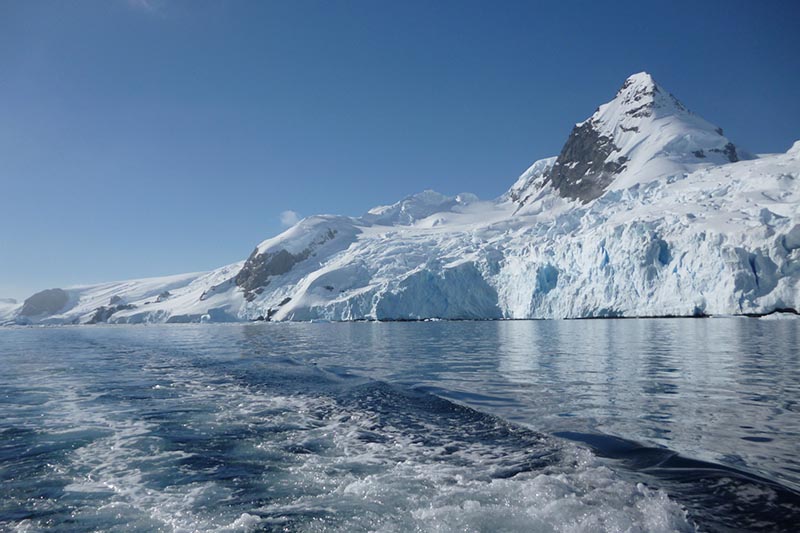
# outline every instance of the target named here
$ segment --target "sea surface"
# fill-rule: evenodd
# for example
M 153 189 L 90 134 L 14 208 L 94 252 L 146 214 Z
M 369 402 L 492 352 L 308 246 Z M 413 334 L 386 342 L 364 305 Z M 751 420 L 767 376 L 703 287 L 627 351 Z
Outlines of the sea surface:
M 567 531 L 798 531 L 800 521 L 800 320 L 692 319 L 388 323 L 344 323 L 117 326 L 0 329 L 0 531 Z

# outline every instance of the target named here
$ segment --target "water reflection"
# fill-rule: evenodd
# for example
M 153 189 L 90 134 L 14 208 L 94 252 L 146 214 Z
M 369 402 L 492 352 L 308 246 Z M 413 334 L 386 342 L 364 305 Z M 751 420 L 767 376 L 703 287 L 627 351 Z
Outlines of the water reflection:
M 798 483 L 798 430 L 800 426 L 796 401 L 800 396 L 796 321 L 729 320 L 673 320 L 526 322 L 505 323 L 498 326 L 499 356 L 498 371 L 519 390 L 525 384 L 515 416 L 548 431 L 566 431 L 577 427 L 584 431 L 598 431 L 646 442 L 664 445 L 695 457 L 741 466 L 745 464 Z
M 692 457 L 750 469 L 800 486 L 800 354 L 798 347 L 800 320 L 774 321 L 746 319 L 533 321 L 477 322 L 313 324 L 254 324 L 55 330 L 40 334 L 59 339 L 67 353 L 76 339 L 106 347 L 109 358 L 127 358 L 124 346 L 151 343 L 154 350 L 164 345 L 189 357 L 219 360 L 223 353 L 230 363 L 246 360 L 268 366 L 272 357 L 291 358 L 302 364 L 315 364 L 335 372 L 350 372 L 422 388 L 542 431 L 599 432 L 651 444 L 662 445 Z M 53 372 L 61 364 L 54 357 Z

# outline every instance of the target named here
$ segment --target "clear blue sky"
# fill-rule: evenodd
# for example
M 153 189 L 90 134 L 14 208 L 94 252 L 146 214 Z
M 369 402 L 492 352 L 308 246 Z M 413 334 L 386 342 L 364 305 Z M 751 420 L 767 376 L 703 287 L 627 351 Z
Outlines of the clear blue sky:
M 42 288 L 209 269 L 246 257 L 259 241 L 281 231 L 280 212 L 357 214 L 429 187 L 450 194 L 468 190 L 488 199 L 503 193 L 532 160 L 557 154 L 573 124 L 610 99 L 629 73 L 646 70 L 694 111 L 722 127 L 730 138 L 752 152 L 785 151 L 800 135 L 800 1 L 615 2 L 327 1 L 233 1 L 99 0 L 65 1 L 7 0 L 0 4 L 0 296 L 23 298 Z

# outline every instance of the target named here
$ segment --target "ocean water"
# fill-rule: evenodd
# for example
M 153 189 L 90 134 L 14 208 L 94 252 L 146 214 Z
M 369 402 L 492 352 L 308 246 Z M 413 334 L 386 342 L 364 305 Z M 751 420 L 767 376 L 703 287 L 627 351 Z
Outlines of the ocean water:
M 252 324 L 25 328 L 0 330 L 0 531 L 492 531 L 581 532 L 610 531 L 797 531 L 800 525 L 800 320 L 731 319 L 303 324 Z

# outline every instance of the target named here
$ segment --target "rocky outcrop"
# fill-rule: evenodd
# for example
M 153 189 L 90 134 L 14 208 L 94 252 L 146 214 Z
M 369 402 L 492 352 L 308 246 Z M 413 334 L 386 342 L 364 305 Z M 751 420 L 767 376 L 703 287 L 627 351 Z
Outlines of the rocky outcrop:
M 740 160 L 738 155 L 737 150 L 734 144 L 729 142 L 725 146 L 720 149 L 718 148 L 711 149 L 708 151 L 722 154 L 730 162 L 736 162 Z
M 549 182 L 558 191 L 561 196 L 587 202 L 600 196 L 618 173 L 625 169 L 626 157 L 622 156 L 616 159 L 610 157 L 619 150 L 611 138 L 599 133 L 590 120 L 575 126 L 556 161 L 549 173 Z
M 311 256 L 314 250 L 336 237 L 337 230 L 328 228 L 304 249 L 296 253 L 292 253 L 283 248 L 261 252 L 258 246 L 249 256 L 241 270 L 234 279 L 236 285 L 244 291 L 245 299 L 249 302 L 254 300 L 270 282 L 270 278 L 288 273 L 294 266 Z
M 66 305 L 69 299 L 67 293 L 63 289 L 57 288 L 40 291 L 26 299 L 18 316 L 27 317 L 43 316 L 55 314 L 62 310 Z
M 521 175 L 505 195 L 501 197 L 501 201 L 507 199 L 515 203 L 520 206 L 524 205 L 536 195 L 540 193 L 543 188 L 547 183 L 549 174 L 557 158 L 551 157 L 536 161 Z
M 248 258 L 242 269 L 235 278 L 235 284 L 244 290 L 246 301 L 252 301 L 269 282 L 270 277 L 288 273 L 294 265 L 307 258 L 311 251 L 307 249 L 297 254 L 293 254 L 284 249 L 272 252 L 259 253 L 257 248 Z
M 168 291 L 163 291 L 157 296 L 156 301 L 158 303 L 164 302 L 172 296 L 170 292 Z
M 102 306 L 96 309 L 95 312 L 88 322 L 88 324 L 95 324 L 107 322 L 111 317 L 115 313 L 122 310 L 136 309 L 136 306 L 132 304 L 117 304 L 119 305 Z M 121 298 L 115 297 L 111 299 L 117 298 L 121 302 Z

